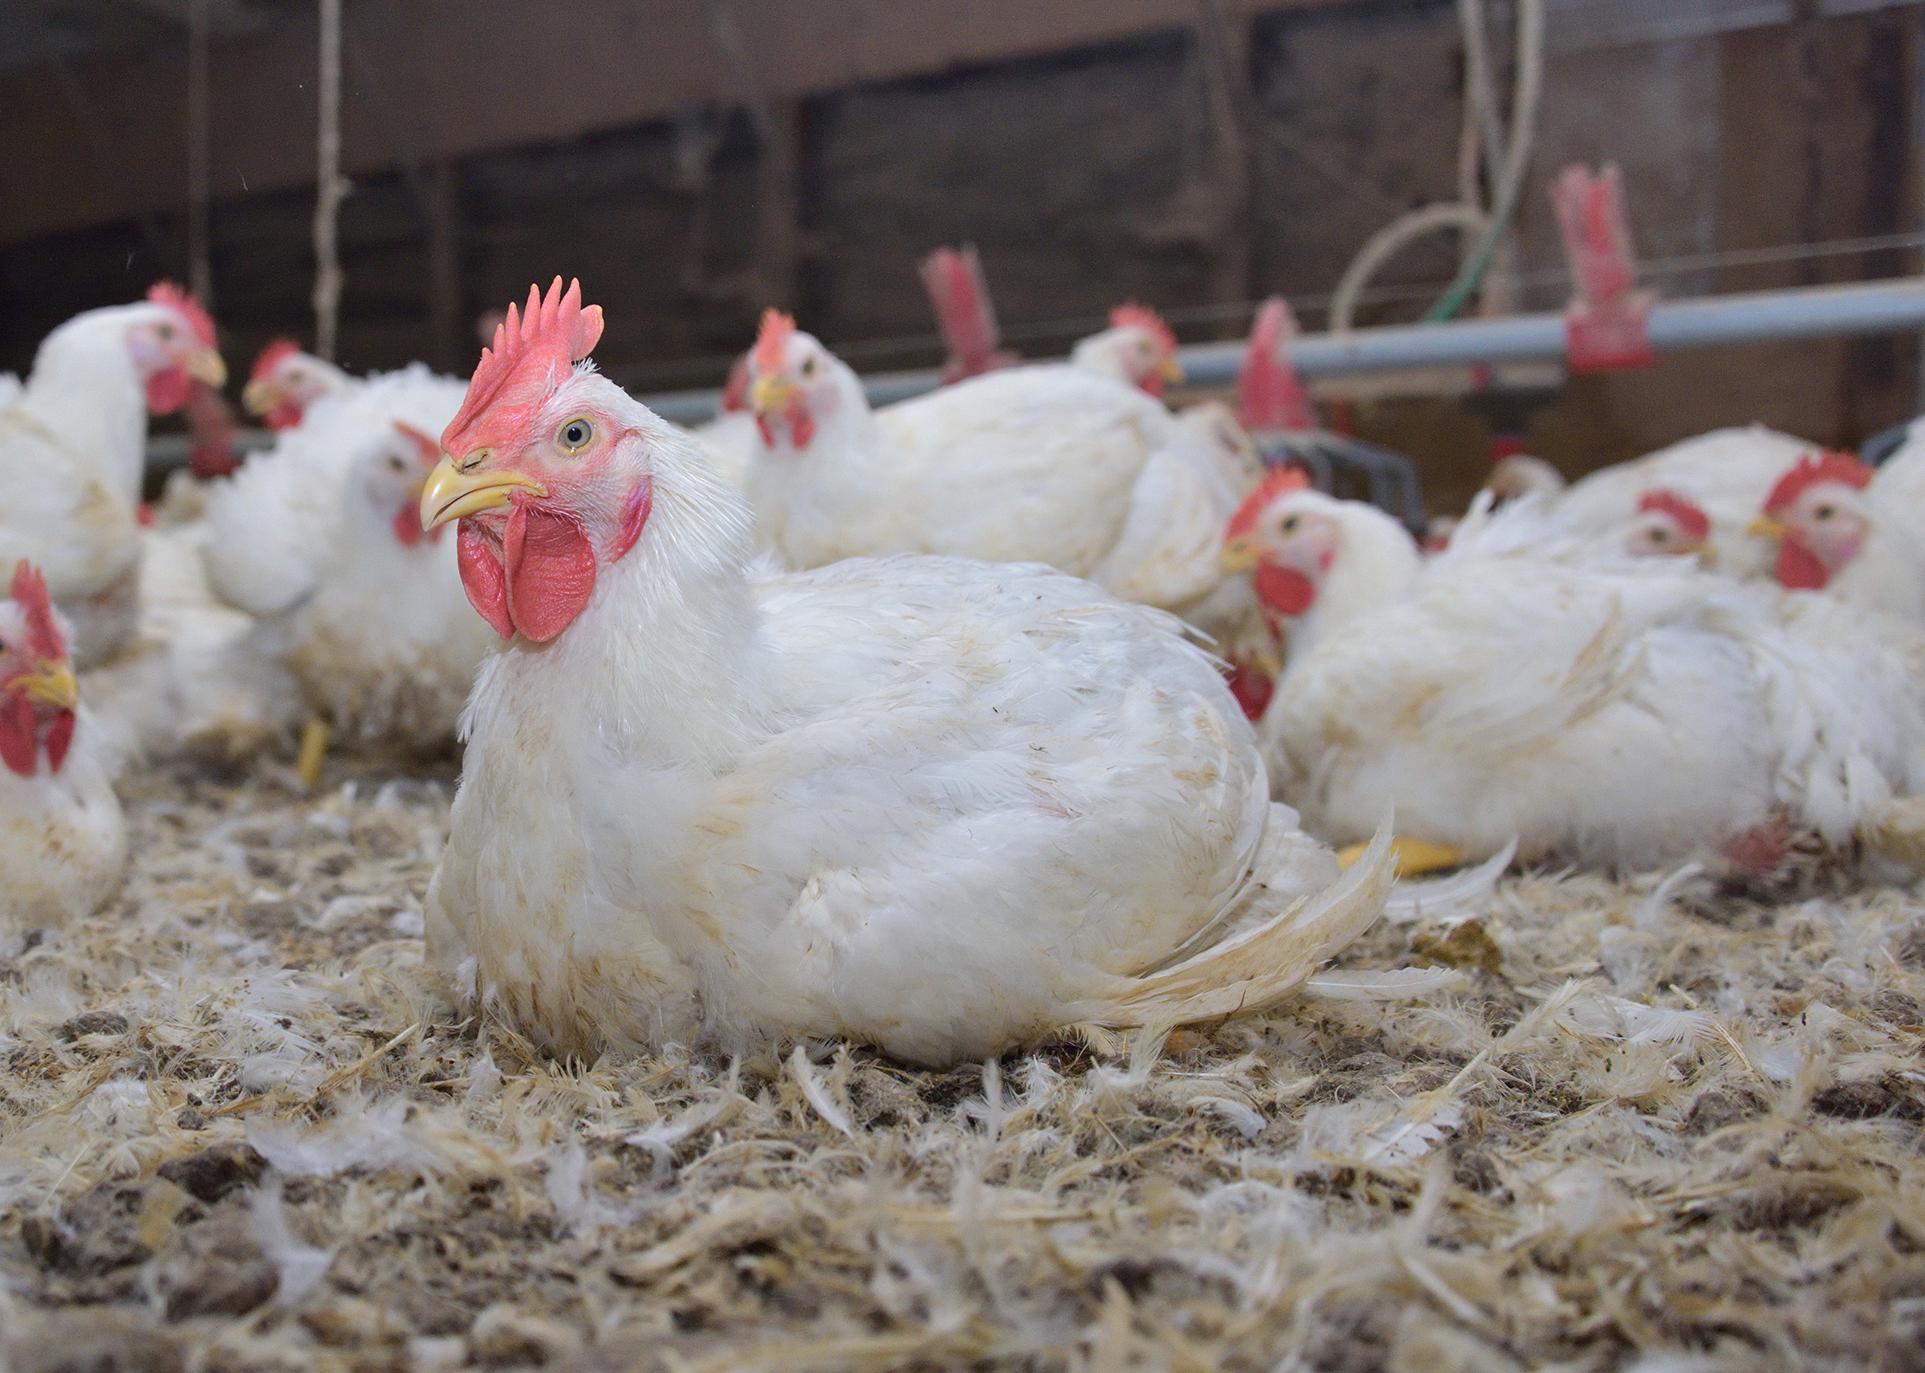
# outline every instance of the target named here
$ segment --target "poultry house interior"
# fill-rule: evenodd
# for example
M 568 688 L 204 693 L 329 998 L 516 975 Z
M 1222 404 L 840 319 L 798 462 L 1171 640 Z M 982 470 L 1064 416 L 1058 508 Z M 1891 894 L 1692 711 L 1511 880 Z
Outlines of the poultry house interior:
M 469 0 L 14 0 L 0 34 L 0 709 L 0 1373 L 440 1369 L 1684 1370 L 1920 1367 L 1925 1306 L 1925 6 L 1902 0 L 1660 7 L 1634 0 L 980 0 L 975 4 Z

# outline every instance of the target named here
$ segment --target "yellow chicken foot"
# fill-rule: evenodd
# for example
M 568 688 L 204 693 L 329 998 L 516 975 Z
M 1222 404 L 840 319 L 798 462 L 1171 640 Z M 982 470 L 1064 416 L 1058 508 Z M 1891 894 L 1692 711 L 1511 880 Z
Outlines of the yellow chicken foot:
M 1399 878 L 1407 878 L 1457 867 L 1464 862 L 1463 851 L 1456 846 L 1440 844 L 1404 836 L 1395 836 L 1390 842 Z M 1347 870 L 1366 850 L 1368 844 L 1356 843 L 1341 849 L 1338 855 L 1339 867 Z
M 309 719 L 303 729 L 297 759 L 297 770 L 303 784 L 311 792 L 319 783 L 331 733 L 329 726 L 322 718 L 316 716 Z

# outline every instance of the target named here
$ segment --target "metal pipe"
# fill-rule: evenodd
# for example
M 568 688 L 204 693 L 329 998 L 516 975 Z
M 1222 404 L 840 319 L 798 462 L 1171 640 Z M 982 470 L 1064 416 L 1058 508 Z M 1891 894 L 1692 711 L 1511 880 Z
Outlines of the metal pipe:
M 1656 304 L 1648 320 L 1652 345 L 1660 353 L 1712 346 L 1925 329 L 1925 278 L 1902 278 L 1877 282 L 1737 294 Z M 1562 314 L 1542 314 L 1359 330 L 1341 335 L 1300 335 L 1293 343 L 1290 357 L 1299 375 L 1312 378 L 1436 367 L 1527 361 L 1559 361 L 1565 357 L 1565 328 Z M 1205 387 L 1233 382 L 1245 349 L 1241 341 L 1190 346 L 1179 351 L 1188 382 Z M 698 423 L 714 416 L 719 404 L 719 390 L 686 390 L 641 397 L 656 412 L 678 423 Z M 871 405 L 882 406 L 936 389 L 940 378 L 934 370 L 874 374 L 863 378 Z

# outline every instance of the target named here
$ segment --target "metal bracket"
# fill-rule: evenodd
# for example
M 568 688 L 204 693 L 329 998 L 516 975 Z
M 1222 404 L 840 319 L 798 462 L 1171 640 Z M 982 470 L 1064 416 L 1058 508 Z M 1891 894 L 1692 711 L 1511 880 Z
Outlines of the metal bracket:
M 1568 365 L 1574 373 L 1613 371 L 1648 366 L 1655 358 L 1649 335 L 1649 314 L 1656 298 L 1652 292 L 1638 288 L 1619 169 L 1610 163 L 1597 175 L 1578 163 L 1562 171 L 1551 190 L 1576 291 L 1565 312 Z

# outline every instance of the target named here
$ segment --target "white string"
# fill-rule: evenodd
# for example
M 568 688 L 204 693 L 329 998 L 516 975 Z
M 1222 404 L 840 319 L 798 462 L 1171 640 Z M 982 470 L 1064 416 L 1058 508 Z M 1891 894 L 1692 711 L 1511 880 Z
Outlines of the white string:
M 319 0 L 319 111 L 317 135 L 317 195 L 313 229 L 316 269 L 312 300 L 316 318 L 315 352 L 324 360 L 334 360 L 342 279 L 338 250 L 338 212 L 343 189 L 340 173 L 341 0 Z

